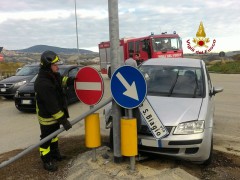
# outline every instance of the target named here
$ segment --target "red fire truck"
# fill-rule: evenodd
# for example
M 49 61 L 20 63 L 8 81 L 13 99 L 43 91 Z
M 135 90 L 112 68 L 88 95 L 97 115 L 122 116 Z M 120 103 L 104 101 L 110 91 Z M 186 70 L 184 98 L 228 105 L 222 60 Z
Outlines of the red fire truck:
M 122 60 L 123 65 L 124 61 L 129 58 L 129 53 L 133 53 L 134 60 L 137 53 L 140 57 L 141 62 L 151 58 L 167 57 L 167 58 L 171 57 L 172 58 L 183 57 L 183 54 L 181 38 L 179 36 L 176 32 L 173 32 L 173 34 L 161 33 L 163 34 L 155 35 L 152 32 L 149 36 L 137 38 L 124 38 L 120 39 L 120 57 Z M 108 41 L 106 42 L 102 42 L 97 46 L 99 46 L 100 66 L 102 75 L 103 74 L 108 74 L 109 78 L 111 77 L 111 67 L 110 46 L 110 42 Z

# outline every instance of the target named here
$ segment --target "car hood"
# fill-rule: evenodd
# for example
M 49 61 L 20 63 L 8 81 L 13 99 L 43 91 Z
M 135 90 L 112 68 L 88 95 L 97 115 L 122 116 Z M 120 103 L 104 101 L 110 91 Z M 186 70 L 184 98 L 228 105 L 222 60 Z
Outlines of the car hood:
M 19 89 L 18 87 L 18 91 L 21 93 L 33 93 L 34 91 L 34 83 L 30 82 L 26 84 L 25 85 L 20 87 Z
M 0 81 L 0 83 L 14 83 L 26 80 L 27 82 L 31 80 L 33 78 L 32 74 L 31 76 L 12 76 L 7 78 Z
M 153 109 L 162 122 L 165 126 L 176 126 L 180 123 L 193 120 L 198 120 L 199 113 L 201 109 L 202 99 L 203 98 L 185 98 L 167 97 L 147 96 L 147 98 Z

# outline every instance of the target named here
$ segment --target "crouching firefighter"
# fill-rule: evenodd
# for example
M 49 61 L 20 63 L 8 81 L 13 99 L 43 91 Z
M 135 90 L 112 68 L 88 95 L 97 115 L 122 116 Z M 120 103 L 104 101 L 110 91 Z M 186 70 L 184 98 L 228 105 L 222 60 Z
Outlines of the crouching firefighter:
M 68 77 L 64 77 L 60 75 L 58 66 L 59 58 L 57 54 L 51 51 L 45 51 L 41 56 L 39 73 L 34 85 L 35 92 L 36 96 L 36 110 L 40 126 L 41 133 L 40 138 L 42 139 L 46 137 L 54 132 L 60 128 L 61 124 L 67 132 L 72 126 L 68 120 L 69 116 L 67 107 L 66 98 L 63 88 L 73 83 L 75 79 Z M 52 172 L 57 170 L 57 166 L 54 162 L 63 160 L 67 156 L 62 156 L 59 151 L 58 142 L 58 137 L 54 137 L 54 138 L 46 142 L 39 147 L 40 154 L 43 164 L 44 169 Z

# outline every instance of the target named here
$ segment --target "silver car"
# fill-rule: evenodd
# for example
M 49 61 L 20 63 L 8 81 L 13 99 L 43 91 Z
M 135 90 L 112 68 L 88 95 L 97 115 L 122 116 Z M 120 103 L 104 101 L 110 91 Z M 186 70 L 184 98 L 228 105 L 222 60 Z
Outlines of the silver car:
M 139 68 L 146 80 L 147 86 L 147 96 L 143 104 L 148 104 L 148 106 L 143 105 L 133 110 L 138 122 L 138 135 L 139 151 L 142 151 L 166 155 L 203 164 L 208 164 L 211 162 L 213 145 L 213 132 L 214 110 L 214 95 L 219 92 L 223 92 L 223 88 L 219 87 L 214 87 L 212 83 L 204 61 L 199 59 L 179 58 L 154 58 L 144 62 Z M 107 127 L 111 128 L 110 134 L 112 137 L 111 116 L 111 107 L 109 104 L 104 111 L 106 120 Z M 150 114 L 145 115 L 146 109 Z

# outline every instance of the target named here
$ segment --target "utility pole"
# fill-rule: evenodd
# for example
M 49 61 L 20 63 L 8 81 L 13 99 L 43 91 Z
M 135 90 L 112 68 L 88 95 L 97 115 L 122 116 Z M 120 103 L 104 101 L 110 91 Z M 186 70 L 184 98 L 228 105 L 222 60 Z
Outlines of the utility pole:
M 121 66 L 120 56 L 119 45 L 119 29 L 118 8 L 118 0 L 108 0 L 109 20 L 109 25 L 110 43 L 110 47 L 111 67 L 111 73 L 113 74 L 117 68 Z M 113 121 L 113 142 L 114 158 L 114 162 L 119 164 L 122 160 L 121 150 L 120 129 L 120 125 L 121 109 L 113 99 L 112 103 Z
M 79 47 L 78 34 L 78 29 L 77 16 L 76 2 L 76 0 L 75 1 L 75 18 L 76 28 L 76 32 L 77 44 L 78 58 L 78 60 L 80 60 L 80 56 Z

